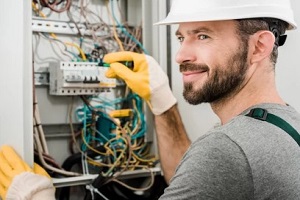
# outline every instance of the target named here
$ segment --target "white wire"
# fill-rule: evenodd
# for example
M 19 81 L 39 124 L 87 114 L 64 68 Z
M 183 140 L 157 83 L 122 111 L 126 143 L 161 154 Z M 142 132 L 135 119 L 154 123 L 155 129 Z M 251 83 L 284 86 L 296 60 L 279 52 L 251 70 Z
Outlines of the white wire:
M 105 200 L 110 200 L 100 192 L 97 188 L 93 187 L 93 185 L 89 184 L 91 185 L 86 185 L 86 189 L 89 190 L 90 190 L 92 198 L 94 200 L 94 193 L 96 193 L 100 196 Z
M 86 154 L 88 153 L 85 153 L 84 158 L 84 162 L 86 170 L 86 173 L 89 174 L 89 171 L 87 159 L 87 155 Z
M 82 164 L 83 174 L 86 174 L 84 175 L 89 174 L 89 172 L 88 168 L 87 161 L 85 153 L 82 153 L 81 156 L 81 160 Z
M 95 189 L 93 190 L 105 200 L 110 200 L 102 194 L 96 187 Z
M 92 196 L 92 200 L 94 200 L 94 193 L 93 188 L 95 188 L 91 185 L 86 185 L 86 189 L 90 190 L 91 196 Z

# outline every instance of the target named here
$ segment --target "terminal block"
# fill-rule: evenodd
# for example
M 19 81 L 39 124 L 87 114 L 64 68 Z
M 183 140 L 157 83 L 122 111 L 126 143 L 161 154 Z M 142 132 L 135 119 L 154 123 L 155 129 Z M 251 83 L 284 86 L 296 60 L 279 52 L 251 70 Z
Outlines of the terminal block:
M 103 89 L 112 88 L 116 87 L 116 79 L 112 78 L 106 78 L 105 74 L 108 68 L 103 66 L 99 66 L 98 63 L 88 62 L 63 62 L 57 63 L 50 63 L 49 68 L 50 90 L 50 94 L 53 95 L 69 96 L 72 95 L 92 95 L 99 94 Z

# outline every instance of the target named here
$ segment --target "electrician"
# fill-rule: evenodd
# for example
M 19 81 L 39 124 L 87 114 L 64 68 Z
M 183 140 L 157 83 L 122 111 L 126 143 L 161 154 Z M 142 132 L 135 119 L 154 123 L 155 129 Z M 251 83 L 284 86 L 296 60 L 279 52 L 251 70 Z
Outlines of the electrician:
M 300 198 L 300 148 L 297 142 L 297 135 L 300 130 L 300 114 L 283 100 L 276 89 L 274 75 L 279 46 L 283 45 L 285 40 L 285 30 L 291 30 L 297 28 L 289 0 L 238 0 L 174 0 L 168 17 L 157 24 L 179 24 L 176 35 L 181 45 L 176 57 L 183 80 L 184 88 L 183 95 L 189 104 L 198 105 L 207 101 L 220 119 L 221 124 L 191 143 L 186 133 L 179 114 L 175 99 L 170 90 L 167 77 L 158 64 L 151 56 L 129 52 L 119 52 L 106 55 L 104 61 L 110 63 L 110 69 L 107 74 L 108 77 L 118 77 L 124 79 L 128 86 L 148 102 L 154 115 L 161 163 L 165 178 L 169 184 L 161 198 L 174 200 L 193 199 L 218 199 L 222 200 L 231 199 L 277 199 L 294 200 Z M 48 179 L 33 173 L 22 179 L 22 169 L 12 174 L 2 163 L 7 161 L 3 157 L 12 154 L 14 150 L 6 151 L 11 148 L 5 147 L 1 152 L 1 177 L 7 173 L 10 178 L 1 190 L 2 197 L 14 197 L 19 195 L 20 199 L 24 199 L 23 193 L 34 194 L 52 187 L 40 187 L 38 182 L 34 188 L 24 187 L 23 180 L 35 176 L 40 177 L 40 182 Z M 119 62 L 125 60 L 132 60 L 135 68 L 131 71 Z M 294 134 L 284 128 L 282 124 L 292 128 Z M 50 191 L 43 199 L 51 199 Z

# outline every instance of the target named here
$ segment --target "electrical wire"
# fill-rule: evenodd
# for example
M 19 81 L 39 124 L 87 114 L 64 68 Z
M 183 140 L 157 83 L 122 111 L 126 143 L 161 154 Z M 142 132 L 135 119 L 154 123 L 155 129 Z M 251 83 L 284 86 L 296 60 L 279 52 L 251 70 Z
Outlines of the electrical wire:
M 154 175 L 151 175 L 151 179 L 150 183 L 146 187 L 140 188 L 136 188 L 129 185 L 117 179 L 118 176 L 122 175 L 122 173 L 128 170 L 133 170 L 138 168 L 149 169 L 148 164 L 152 165 L 158 160 L 155 158 L 146 158 L 146 156 L 150 154 L 141 155 L 147 145 L 144 144 L 142 139 L 137 142 L 137 139 L 132 140 L 132 136 L 137 135 L 137 129 L 135 128 L 131 130 L 129 127 L 129 123 L 126 123 L 121 129 L 119 133 L 117 132 L 115 137 L 106 142 L 104 145 L 106 152 L 100 152 L 90 145 L 89 142 L 91 138 L 86 135 L 91 128 L 95 129 L 95 127 L 85 124 L 86 128 L 86 132 L 82 131 L 81 130 L 82 140 L 87 148 L 102 156 L 102 160 L 102 161 L 93 159 L 93 158 L 86 157 L 86 161 L 93 166 L 97 166 L 103 168 L 101 173 L 103 177 L 110 177 L 105 184 L 106 184 L 112 181 L 117 183 L 131 190 L 138 191 L 143 191 L 147 190 L 152 187 L 154 180 Z M 88 111 L 95 113 L 100 112 L 98 111 L 104 112 L 104 110 L 98 107 L 92 106 L 90 102 L 86 98 L 82 96 L 82 99 L 86 106 L 85 112 Z M 140 112 L 138 109 L 139 105 L 138 100 L 134 100 L 132 105 L 136 113 Z M 134 126 L 141 126 L 141 116 L 137 113 L 138 119 Z M 116 144 L 119 144 L 117 150 L 112 147 Z M 120 141 L 124 141 L 124 145 L 120 146 Z M 103 102 L 102 98 L 101 101 L 104 105 L 110 105 Z M 86 113 L 84 119 L 87 119 L 88 115 Z M 122 102 L 122 100 L 116 100 L 116 102 Z M 110 162 L 107 158 L 113 158 Z M 146 165 L 141 163 L 149 163 Z M 105 169 L 102 167 L 106 167 L 105 171 L 102 171 Z M 97 131 L 93 130 L 93 131 L 97 133 Z M 85 167 L 87 167 L 86 164 L 85 162 Z M 99 135 L 103 133 L 98 133 Z M 116 123 L 117 124 L 120 126 L 120 124 Z
M 38 33 L 38 35 L 50 41 L 50 42 L 54 42 L 55 45 L 56 43 L 59 49 L 60 49 L 61 54 L 65 55 L 65 56 L 70 58 L 70 60 L 74 59 L 75 58 L 78 60 L 82 59 L 79 56 L 68 50 L 66 44 L 62 41 L 57 38 L 58 37 L 54 38 L 50 37 L 46 34 L 44 33 Z M 60 45 L 58 45 L 59 44 L 61 44 L 64 48 L 65 49 L 61 49 Z M 69 55 L 70 53 L 72 55 Z M 67 54 L 68 52 L 69 54 Z
M 142 188 L 138 188 L 130 186 L 127 184 L 126 184 L 123 182 L 115 178 L 111 178 L 113 179 L 109 180 L 117 183 L 125 187 L 126 188 L 127 188 L 134 191 L 145 191 L 149 189 L 153 186 L 154 182 L 154 173 L 149 169 L 148 169 L 150 173 L 150 182 L 146 187 Z
M 87 59 L 85 53 L 83 51 L 77 44 L 69 42 L 65 42 L 65 44 L 76 48 L 79 52 L 83 61 L 86 61 Z
M 107 0 L 106 2 L 106 6 L 108 14 L 113 24 L 113 32 L 115 39 L 117 42 L 121 51 L 124 51 L 124 48 L 122 43 L 118 36 L 116 29 L 115 21 L 114 18 L 113 18 L 109 8 L 109 4 L 108 6 L 109 2 Z
M 73 42 L 66 42 L 63 44 L 74 47 L 75 48 L 79 51 L 82 60 L 85 61 L 87 60 L 86 56 L 82 49 L 78 45 Z M 32 7 L 34 11 L 38 13 L 38 15 L 44 18 L 46 18 L 45 14 L 39 10 L 34 2 L 32 2 Z M 69 17 L 71 21 L 73 21 L 78 31 L 78 33 L 83 39 L 83 36 L 77 24 L 74 20 L 68 9 L 69 9 L 69 7 L 67 8 L 68 12 L 67 12 Z M 57 39 L 57 35 L 53 33 L 50 33 L 50 35 L 57 41 L 61 41 Z M 45 1 L 49 2 L 47 0 L 43 0 L 41 1 Z M 70 1 L 71 3 L 71 0 L 67 0 L 65 1 Z M 67 52 L 69 52 L 68 50 Z
M 33 104 L 34 106 L 34 125 L 37 130 L 37 132 L 39 139 L 41 142 L 41 146 L 42 152 L 46 152 L 44 153 L 49 154 L 49 151 L 47 146 L 45 137 L 43 129 L 41 123 L 39 115 L 39 107 L 36 105 L 38 105 L 37 98 L 35 95 Z
M 80 37 L 81 38 L 85 37 L 84 36 L 81 32 L 81 31 L 78 26 L 74 19 L 70 10 L 69 8 L 67 11 L 67 14 L 71 22 L 73 22 L 77 30 L 78 34 Z
M 72 1 L 72 0 L 63 0 L 59 1 L 55 0 L 50 1 L 48 0 L 40 0 L 41 4 L 44 5 L 44 6 L 49 8 L 53 11 L 59 13 L 61 13 L 68 10 L 70 8 Z M 57 8 L 59 4 L 60 4 L 64 1 L 65 1 L 65 6 L 61 8 Z
M 42 144 L 38 135 L 36 128 L 34 128 L 34 138 L 35 144 L 37 148 L 37 150 L 39 157 L 41 163 L 44 168 L 57 173 L 68 176 L 78 176 L 81 174 L 73 172 L 69 172 L 64 170 L 53 167 L 46 162 L 42 154 Z M 34 125 L 35 127 L 35 124 Z
M 53 159 L 50 155 L 43 153 L 42 152 L 42 156 L 43 156 L 45 161 L 48 163 L 49 163 L 53 166 L 59 169 L 63 169 L 62 168 L 54 159 L 54 157 Z M 39 156 L 37 151 L 35 148 L 34 152 L 35 156 Z
M 111 5 L 112 12 L 115 22 L 117 23 L 118 27 L 120 27 L 123 33 L 131 39 L 142 49 L 144 53 L 148 54 L 147 50 L 145 49 L 141 43 L 126 30 L 123 25 L 122 26 L 116 17 L 114 11 L 113 0 L 110 1 L 112 2 Z
M 36 147 L 37 152 L 39 157 L 39 159 L 43 167 L 51 171 L 68 176 L 76 176 L 80 175 L 78 173 L 68 172 L 64 170 L 60 169 L 59 169 L 48 164 L 45 160 L 45 158 L 43 154 L 49 154 L 43 129 L 41 125 L 41 121 L 40 121 L 38 105 L 37 97 L 35 95 L 33 104 L 34 110 L 33 126 L 34 134 L 34 140 Z
M 38 8 L 34 2 L 32 2 L 32 6 L 33 10 L 38 14 L 36 15 L 43 17 L 41 18 L 46 18 L 46 16 L 39 8 L 41 7 Z M 50 33 L 53 38 L 57 38 L 55 34 L 54 33 Z M 39 3 L 40 6 L 40 1 L 38 1 Z

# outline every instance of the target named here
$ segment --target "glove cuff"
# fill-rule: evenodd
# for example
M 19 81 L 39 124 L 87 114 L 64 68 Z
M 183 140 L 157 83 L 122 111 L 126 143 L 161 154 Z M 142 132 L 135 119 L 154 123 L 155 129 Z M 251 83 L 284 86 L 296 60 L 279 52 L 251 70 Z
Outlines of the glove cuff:
M 153 108 L 151 108 L 154 115 L 160 115 L 169 109 L 175 104 L 177 103 L 177 101 L 172 92 L 170 88 L 168 83 L 164 84 L 158 88 L 154 91 L 153 90 L 150 103 L 152 107 Z
M 7 200 L 28 200 L 26 199 L 35 200 L 39 199 L 48 200 L 55 200 L 55 189 L 52 183 L 51 179 L 45 177 L 40 175 L 35 174 L 31 172 L 24 172 L 19 175 L 15 176 L 7 192 L 6 199 Z

